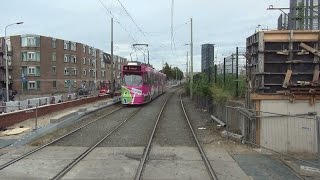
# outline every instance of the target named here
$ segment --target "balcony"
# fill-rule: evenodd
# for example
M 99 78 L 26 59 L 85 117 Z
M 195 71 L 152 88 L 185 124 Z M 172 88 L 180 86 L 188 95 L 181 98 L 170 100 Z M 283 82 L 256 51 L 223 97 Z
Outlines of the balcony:
M 1 68 L 5 69 L 6 63 L 5 59 L 3 58 L 5 57 L 0 56 L 0 68 Z M 8 57 L 8 68 L 9 70 L 12 69 L 12 64 L 11 57 Z
M 12 56 L 13 52 L 12 54 L 12 46 L 10 45 L 6 47 L 9 48 L 7 50 L 7 54 L 8 56 Z
M 4 38 L 0 38 L 0 56 L 4 55 L 5 50 L 4 45 Z

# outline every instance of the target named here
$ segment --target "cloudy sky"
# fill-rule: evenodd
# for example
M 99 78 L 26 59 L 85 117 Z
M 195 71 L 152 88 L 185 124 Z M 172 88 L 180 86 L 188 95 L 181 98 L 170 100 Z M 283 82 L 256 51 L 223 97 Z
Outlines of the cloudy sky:
M 7 31 L 8 35 L 23 34 L 36 34 L 79 42 L 110 52 L 110 18 L 114 16 L 114 53 L 129 59 L 144 61 L 141 50 L 132 48 L 133 43 L 149 43 L 150 61 L 157 69 L 161 68 L 162 62 L 168 62 L 171 66 L 176 66 L 185 71 L 186 55 L 190 48 L 186 44 L 190 44 L 190 18 L 193 18 L 194 66 L 195 71 L 200 71 L 201 51 L 201 44 L 208 43 L 215 44 L 217 61 L 221 61 L 224 57 L 234 53 L 237 46 L 244 47 L 246 38 L 254 33 L 257 26 L 261 25 L 260 29 L 276 29 L 277 19 L 281 12 L 266 10 L 270 4 L 276 7 L 289 7 L 289 0 L 230 0 L 226 1 L 220 0 L 174 0 L 173 27 L 171 32 L 171 9 L 172 0 L 76 0 L 30 0 L 26 1 L 16 0 L 1 0 L 3 5 L 0 12 L 1 17 L 0 32 L 4 37 L 4 27 L 8 24 L 23 21 L 23 25 L 12 26 Z M 170 33 L 173 32 L 173 39 Z M 131 17 L 126 14 L 126 10 Z M 124 7 L 120 5 L 120 1 Z

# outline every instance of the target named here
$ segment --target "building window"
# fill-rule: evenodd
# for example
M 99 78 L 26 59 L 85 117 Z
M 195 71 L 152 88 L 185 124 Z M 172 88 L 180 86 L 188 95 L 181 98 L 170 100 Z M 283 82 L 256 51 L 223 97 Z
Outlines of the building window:
M 77 60 L 76 56 L 73 55 L 71 59 L 71 62 L 76 64 Z
M 27 66 L 27 75 L 30 76 L 40 76 L 40 66 L 36 66 L 36 67 L 29 66 L 28 68 Z
M 25 37 L 21 37 L 21 47 L 40 47 L 40 37 L 31 36 L 27 36 Z
M 56 53 L 52 53 L 52 61 L 56 61 Z
M 53 81 L 52 84 L 53 88 L 57 88 L 57 81 Z
M 101 72 L 101 77 L 105 77 L 105 71 L 103 69 Z
M 56 46 L 56 39 L 52 38 L 52 48 L 54 48 L 55 50 Z
M 94 57 L 96 57 L 96 50 L 94 48 L 92 51 Z
M 91 66 L 95 67 L 96 60 L 94 58 L 91 62 Z
M 69 41 L 64 41 L 64 49 L 67 50 L 69 49 L 69 43 L 70 45 Z
M 28 75 L 35 75 L 36 73 L 36 67 L 28 67 Z
M 91 55 L 92 51 L 92 48 L 90 47 L 88 47 L 88 52 L 89 50 L 88 54 Z
M 83 75 L 86 76 L 87 76 L 87 72 L 85 68 L 83 70 Z
M 105 61 L 104 63 L 103 59 L 101 59 L 101 68 L 105 68 Z
M 70 56 L 66 54 L 64 56 L 64 62 L 66 63 L 70 62 Z
M 75 76 L 77 75 L 77 69 L 75 68 L 70 68 L 69 71 L 70 75 Z
M 84 56 L 83 61 L 84 66 L 86 63 L 86 58 Z
M 28 89 L 36 89 L 36 82 L 34 81 L 28 81 Z
M 73 51 L 76 51 L 76 43 L 75 42 L 71 42 L 70 45 L 71 47 L 69 48 Z
M 35 52 L 28 52 L 27 55 L 27 59 L 30 60 L 35 60 L 36 59 L 35 56 L 36 58 Z
M 52 74 L 55 75 L 56 75 L 56 66 L 52 66 Z
M 71 85 L 71 81 L 70 80 L 66 80 L 64 84 L 64 87 L 69 87 Z
M 87 46 L 83 45 L 83 53 L 86 53 L 86 47 Z
M 69 76 L 70 74 L 70 68 L 64 68 L 64 74 L 65 76 Z
M 40 52 L 22 52 L 22 61 L 38 61 L 39 63 L 40 59 Z

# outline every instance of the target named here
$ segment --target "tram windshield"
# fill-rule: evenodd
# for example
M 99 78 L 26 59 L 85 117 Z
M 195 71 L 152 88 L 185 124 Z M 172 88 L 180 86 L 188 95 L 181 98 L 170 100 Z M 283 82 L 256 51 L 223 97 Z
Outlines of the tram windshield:
M 143 83 L 142 76 L 137 74 L 125 74 L 123 78 L 123 85 L 130 86 L 142 86 Z

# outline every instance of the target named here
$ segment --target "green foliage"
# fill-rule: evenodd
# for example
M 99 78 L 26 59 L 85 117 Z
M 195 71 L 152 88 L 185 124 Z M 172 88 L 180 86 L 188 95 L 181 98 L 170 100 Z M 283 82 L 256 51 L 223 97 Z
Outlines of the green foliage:
M 167 75 L 167 79 L 170 80 L 175 80 L 177 77 L 177 80 L 181 80 L 183 77 L 183 72 L 177 67 L 172 68 L 172 67 L 167 64 L 169 63 L 165 63 L 165 66 L 164 66 L 162 71 Z
M 239 97 L 235 97 L 236 95 L 236 85 L 237 81 L 235 75 L 229 74 L 227 74 L 225 78 L 225 82 L 224 84 L 223 74 L 217 75 L 217 78 L 213 83 L 209 84 L 207 75 L 205 73 L 202 73 L 194 75 L 193 86 L 193 94 L 203 96 L 207 96 L 207 97 L 211 96 L 214 100 L 220 102 L 224 102 L 230 99 L 235 98 L 244 98 L 245 96 L 246 84 L 245 80 L 245 76 L 239 76 Z M 189 85 L 186 86 L 187 93 L 189 93 L 190 89 L 189 90 Z
M 214 85 L 214 87 L 213 85 L 210 89 L 212 93 L 212 98 L 217 102 L 225 102 L 231 98 L 232 96 L 229 91 L 227 91 L 220 87 Z

